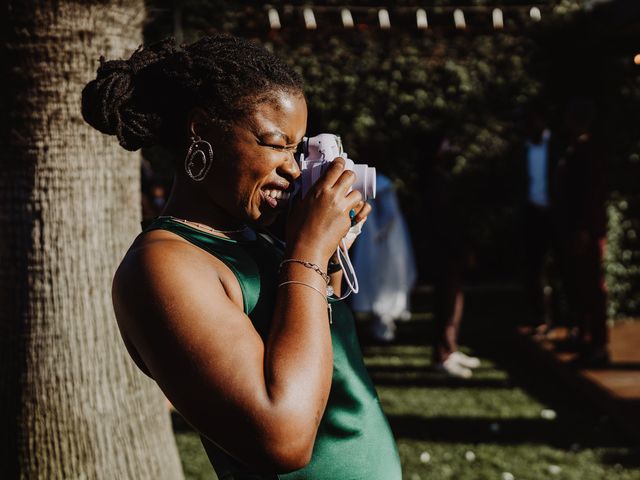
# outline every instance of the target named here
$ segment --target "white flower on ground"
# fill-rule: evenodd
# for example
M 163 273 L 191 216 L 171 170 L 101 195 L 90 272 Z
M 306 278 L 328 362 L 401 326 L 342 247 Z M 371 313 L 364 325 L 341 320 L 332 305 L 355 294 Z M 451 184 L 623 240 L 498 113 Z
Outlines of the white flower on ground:
M 548 468 L 548 472 L 553 475 L 556 475 L 560 473 L 562 469 L 561 468 L 560 466 L 556 465 L 549 465 Z
M 427 452 L 425 451 L 420 454 L 420 461 L 423 463 L 429 463 L 431 459 L 431 455 Z
M 470 462 L 474 461 L 476 458 L 476 456 L 474 452 L 469 450 L 470 451 L 466 451 L 464 456 L 467 461 Z
M 515 478 L 513 474 L 509 472 L 503 472 L 501 478 L 503 480 L 515 480 Z
M 553 420 L 557 417 L 557 413 L 554 410 L 550 409 L 544 409 L 540 412 L 540 416 L 544 419 L 549 420 Z

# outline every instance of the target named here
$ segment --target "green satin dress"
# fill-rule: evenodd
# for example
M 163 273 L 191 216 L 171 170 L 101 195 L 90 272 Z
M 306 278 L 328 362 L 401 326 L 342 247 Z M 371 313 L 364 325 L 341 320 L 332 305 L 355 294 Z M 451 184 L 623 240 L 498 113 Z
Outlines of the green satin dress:
M 331 327 L 333 354 L 333 378 L 327 405 L 318 430 L 310 463 L 302 469 L 287 473 L 267 474 L 253 471 L 224 452 L 208 439 L 202 437 L 203 445 L 220 480 L 401 480 L 401 467 L 394 439 L 372 383 L 366 371 L 357 339 L 353 316 L 343 301 L 336 301 L 332 304 L 333 320 Z M 276 297 L 278 269 L 283 253 L 265 236 L 259 235 L 253 241 L 235 241 L 208 234 L 166 217 L 160 217 L 144 230 L 161 229 L 171 231 L 223 261 L 237 277 L 243 296 L 244 310 L 265 342 L 268 334 Z

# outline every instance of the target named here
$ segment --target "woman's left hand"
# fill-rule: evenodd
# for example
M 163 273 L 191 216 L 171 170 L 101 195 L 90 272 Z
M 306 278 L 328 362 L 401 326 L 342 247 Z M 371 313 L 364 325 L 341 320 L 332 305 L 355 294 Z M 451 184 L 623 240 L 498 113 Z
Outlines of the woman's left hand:
M 371 211 L 371 205 L 365 202 L 360 202 L 355 209 L 355 216 L 353 217 L 354 225 L 359 225 L 360 229 L 364 224 L 367 217 Z M 345 242 L 347 249 L 350 249 L 354 242 L 357 237 L 349 234 L 345 238 Z

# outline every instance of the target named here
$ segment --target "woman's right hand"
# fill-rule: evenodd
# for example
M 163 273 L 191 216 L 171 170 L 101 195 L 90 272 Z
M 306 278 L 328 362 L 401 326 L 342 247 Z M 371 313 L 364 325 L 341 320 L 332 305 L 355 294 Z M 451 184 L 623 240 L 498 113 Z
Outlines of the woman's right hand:
M 356 190 L 349 191 L 356 179 L 354 172 L 349 170 L 345 170 L 345 162 L 343 158 L 337 157 L 313 186 L 304 198 L 298 199 L 293 205 L 288 219 L 286 232 L 287 248 L 287 253 L 292 256 L 325 265 L 336 250 L 340 241 L 347 233 L 351 225 L 350 210 L 360 210 L 364 204 L 361 193 Z

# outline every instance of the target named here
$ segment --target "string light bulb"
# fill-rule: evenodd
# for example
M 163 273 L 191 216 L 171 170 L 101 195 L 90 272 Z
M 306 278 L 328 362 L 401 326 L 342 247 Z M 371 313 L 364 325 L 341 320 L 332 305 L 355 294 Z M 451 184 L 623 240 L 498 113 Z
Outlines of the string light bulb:
M 344 28 L 352 28 L 354 27 L 354 23 L 352 15 L 349 9 L 345 8 L 344 7 L 341 11 L 341 16 Z
M 466 23 L 463 11 L 460 9 L 455 9 L 453 13 L 454 20 L 455 26 L 458 29 L 465 29 L 466 27 Z
M 534 6 L 530 10 L 530 17 L 533 21 L 537 22 L 541 20 L 541 12 L 539 8 Z
M 281 28 L 281 24 L 278 12 L 275 8 L 270 8 L 268 11 L 268 17 L 271 29 L 279 29 Z
M 497 8 L 495 8 L 492 12 L 492 17 L 493 25 L 495 29 L 500 29 L 504 28 L 503 13 L 501 9 Z
M 381 30 L 382 29 L 390 29 L 391 27 L 390 19 L 388 10 L 386 9 L 380 9 L 378 12 L 378 17 Z
M 423 9 L 418 9 L 416 12 L 416 18 L 417 28 L 420 29 L 428 29 L 428 23 L 427 14 L 425 10 Z
M 304 8 L 303 13 L 306 28 L 310 30 L 315 30 L 317 27 L 315 16 L 312 9 L 310 8 Z

